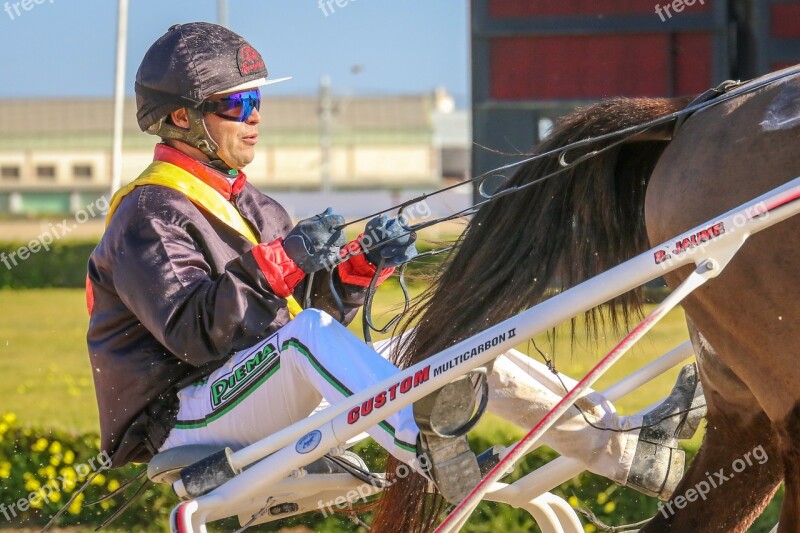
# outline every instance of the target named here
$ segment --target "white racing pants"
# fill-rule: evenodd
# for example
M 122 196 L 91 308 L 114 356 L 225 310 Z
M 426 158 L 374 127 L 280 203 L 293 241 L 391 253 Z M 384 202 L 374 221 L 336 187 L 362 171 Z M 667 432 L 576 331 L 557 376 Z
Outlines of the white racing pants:
M 160 450 L 188 444 L 217 444 L 239 449 L 255 442 L 308 416 L 327 403 L 335 403 L 397 373 L 399 369 L 377 353 L 324 312 L 311 309 L 303 312 L 269 338 L 248 349 L 238 352 L 206 379 L 179 391 L 180 405 L 177 422 Z M 617 431 L 603 431 L 587 423 L 575 407 L 543 437 L 542 442 L 561 454 L 578 460 L 589 470 L 622 483 L 626 481 L 637 442 L 638 430 L 624 431 L 641 424 L 641 417 L 619 417 L 611 404 L 595 391 L 580 398 L 579 406 L 594 426 Z M 561 399 L 565 390 L 554 375 L 543 365 L 513 350 L 497 358 L 489 378 L 490 396 L 488 410 L 524 429 L 532 427 Z M 367 431 L 379 444 L 401 461 L 415 465 L 417 429 L 410 405 Z M 565 385 L 571 388 L 576 381 L 562 375 Z M 388 352 L 387 343 L 382 344 L 383 351 Z

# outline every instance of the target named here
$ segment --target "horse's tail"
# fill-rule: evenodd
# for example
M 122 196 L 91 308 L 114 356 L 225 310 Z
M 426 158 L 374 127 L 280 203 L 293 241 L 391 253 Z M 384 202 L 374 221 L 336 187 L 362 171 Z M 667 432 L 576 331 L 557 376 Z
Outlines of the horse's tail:
M 666 143 L 666 139 L 649 143 L 644 140 L 615 147 L 553 177 L 487 204 L 474 216 L 440 274 L 415 307 L 404 327 L 416 326 L 397 360 L 401 367 L 415 363 L 542 300 L 548 289 L 561 289 L 581 282 L 646 249 L 648 244 L 644 221 L 644 197 L 648 179 Z M 687 104 L 685 99 L 618 98 L 584 108 L 562 119 L 536 151 L 543 153 L 570 143 L 650 121 L 681 109 Z M 424 499 L 425 484 L 418 475 L 398 480 L 384 495 L 373 525 L 374 530 L 424 531 L 432 527 L 442 506 Z M 561 169 L 556 156 L 534 160 L 520 167 L 509 181 L 508 187 L 524 185 Z M 619 299 L 611 314 L 612 322 L 620 309 L 625 320 L 641 303 L 638 295 L 630 294 Z M 599 314 L 591 313 L 586 323 L 596 327 Z M 386 473 L 394 472 L 398 464 L 390 459 Z M 573 159 L 581 154 L 570 153 L 568 158 Z

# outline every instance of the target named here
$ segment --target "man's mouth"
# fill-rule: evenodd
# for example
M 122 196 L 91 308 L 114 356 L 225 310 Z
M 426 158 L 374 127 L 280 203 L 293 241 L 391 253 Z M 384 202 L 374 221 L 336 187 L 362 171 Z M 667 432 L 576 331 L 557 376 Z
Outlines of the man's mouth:
M 257 143 L 258 139 L 258 134 L 254 134 L 242 138 L 243 142 L 250 145 L 254 145 Z

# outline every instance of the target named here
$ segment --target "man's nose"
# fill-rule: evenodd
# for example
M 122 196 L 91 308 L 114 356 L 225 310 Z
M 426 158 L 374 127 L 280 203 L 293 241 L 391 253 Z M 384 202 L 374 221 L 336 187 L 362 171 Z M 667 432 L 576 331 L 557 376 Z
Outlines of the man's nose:
M 254 108 L 251 113 L 246 122 L 248 124 L 252 125 L 256 125 L 260 123 L 260 114 L 258 110 L 259 109 Z

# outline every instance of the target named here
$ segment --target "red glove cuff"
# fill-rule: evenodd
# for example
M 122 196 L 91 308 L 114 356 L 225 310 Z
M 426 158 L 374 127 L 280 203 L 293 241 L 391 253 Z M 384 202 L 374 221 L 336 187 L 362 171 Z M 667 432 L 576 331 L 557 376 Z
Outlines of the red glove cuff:
M 94 303 L 94 297 L 93 286 L 87 272 L 85 283 L 86 292 L 86 304 L 89 316 L 91 317 L 93 311 Z
M 286 298 L 292 294 L 295 288 L 304 278 L 305 274 L 300 268 L 286 253 L 282 245 L 283 239 L 278 239 L 269 244 L 262 243 L 255 246 L 252 250 L 253 255 L 262 272 L 276 295 L 282 298 Z
M 346 262 L 339 264 L 339 276 L 343 283 L 364 287 L 368 287 L 376 271 L 377 267 L 367 260 L 365 253 L 360 253 L 351 257 Z M 347 244 L 342 250 L 343 256 L 350 251 L 363 251 L 360 242 L 362 236 L 360 234 L 359 237 Z M 380 273 L 377 281 L 377 285 L 381 284 L 393 274 L 395 268 L 385 268 Z

